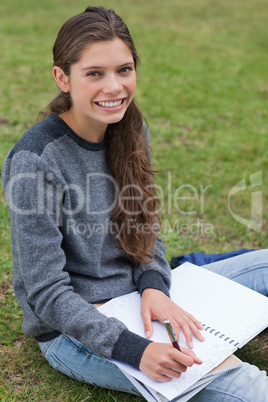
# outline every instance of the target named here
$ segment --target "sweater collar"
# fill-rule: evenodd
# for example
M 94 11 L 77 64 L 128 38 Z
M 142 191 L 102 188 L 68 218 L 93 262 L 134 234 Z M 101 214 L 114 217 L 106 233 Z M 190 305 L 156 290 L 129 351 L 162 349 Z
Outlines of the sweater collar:
M 88 141 L 82 138 L 74 132 L 71 128 L 60 116 L 55 113 L 52 113 L 48 115 L 49 119 L 61 126 L 62 129 L 67 135 L 69 137 L 73 140 L 80 146 L 88 150 L 95 151 L 100 151 L 105 149 L 107 145 L 107 141 L 106 140 L 96 143 Z

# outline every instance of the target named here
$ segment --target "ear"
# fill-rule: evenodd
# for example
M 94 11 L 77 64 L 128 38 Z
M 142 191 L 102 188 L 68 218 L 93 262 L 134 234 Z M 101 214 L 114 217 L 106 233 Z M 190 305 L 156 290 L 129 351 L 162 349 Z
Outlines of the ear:
M 69 86 L 69 82 L 68 77 L 60 67 L 56 66 L 54 66 L 53 69 L 53 75 L 55 80 L 62 91 L 67 93 L 70 89 Z

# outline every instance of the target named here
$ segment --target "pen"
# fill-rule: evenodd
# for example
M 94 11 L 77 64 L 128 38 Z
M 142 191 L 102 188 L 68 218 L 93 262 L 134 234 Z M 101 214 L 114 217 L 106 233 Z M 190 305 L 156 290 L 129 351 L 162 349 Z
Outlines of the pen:
M 164 322 L 166 329 L 170 338 L 172 344 L 174 348 L 175 348 L 179 351 L 181 351 L 181 349 L 177 340 L 177 338 L 174 330 L 169 320 L 165 319 Z

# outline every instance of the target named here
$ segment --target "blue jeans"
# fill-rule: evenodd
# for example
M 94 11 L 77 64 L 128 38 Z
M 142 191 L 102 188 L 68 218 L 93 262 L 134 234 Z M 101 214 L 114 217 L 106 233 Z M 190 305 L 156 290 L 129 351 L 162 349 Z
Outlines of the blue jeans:
M 106 388 L 138 395 L 140 394 L 133 385 L 115 365 L 104 358 L 97 355 L 70 336 L 63 334 L 58 337 L 48 342 L 40 342 L 39 345 L 44 356 L 52 367 L 76 380 Z M 190 400 L 196 402 L 214 402 L 218 401 L 223 402 L 268 402 L 268 378 L 265 371 L 261 371 L 256 367 L 244 362 L 239 369 L 221 376 L 210 384 Z M 205 268 L 229 278 L 265 295 L 268 295 L 268 250 L 259 250 L 214 263 L 203 266 Z

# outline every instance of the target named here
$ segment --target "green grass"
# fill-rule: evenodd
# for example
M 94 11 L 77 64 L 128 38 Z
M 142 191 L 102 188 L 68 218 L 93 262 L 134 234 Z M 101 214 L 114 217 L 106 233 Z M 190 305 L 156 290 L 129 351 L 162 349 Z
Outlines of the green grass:
M 150 125 L 154 167 L 159 171 L 156 179 L 163 202 L 163 219 L 162 236 L 165 243 L 167 260 L 175 255 L 192 251 L 223 252 L 240 248 L 267 248 L 267 193 L 268 101 L 267 6 L 264 0 L 238 0 L 234 2 L 199 0 L 154 0 L 150 2 L 129 0 L 101 1 L 94 4 L 114 8 L 129 26 L 141 55 L 142 62 L 138 75 L 137 99 Z M 32 0 L 10 0 L 0 4 L 0 46 L 1 69 L 0 96 L 0 166 L 8 151 L 28 127 L 34 123 L 40 110 L 44 109 L 57 91 L 51 73 L 52 57 L 51 48 L 60 26 L 67 18 L 84 10 L 89 3 L 81 0 L 36 1 Z M 38 351 L 36 343 L 21 332 L 22 314 L 11 287 L 12 263 L 8 214 L 2 190 L 0 194 L 0 239 L 1 243 L 0 262 L 0 400 L 5 401 L 37 401 L 44 400 L 63 401 L 139 401 L 136 397 L 89 387 L 66 378 L 49 367 Z M 262 227 L 260 231 L 250 229 L 235 219 L 228 209 L 228 195 L 231 189 L 245 178 L 248 188 L 234 195 L 231 203 L 232 211 L 244 219 L 251 219 L 251 191 L 262 191 Z M 267 332 L 263 332 L 239 352 L 239 357 L 267 370 Z M 262 184 L 250 189 L 250 176 L 262 171 Z

